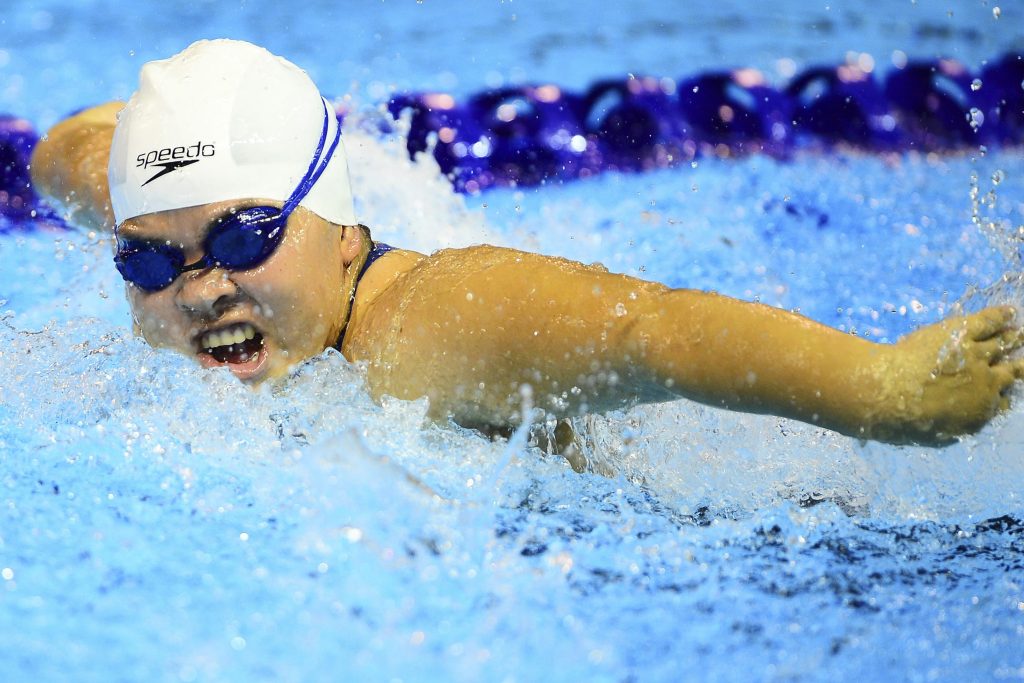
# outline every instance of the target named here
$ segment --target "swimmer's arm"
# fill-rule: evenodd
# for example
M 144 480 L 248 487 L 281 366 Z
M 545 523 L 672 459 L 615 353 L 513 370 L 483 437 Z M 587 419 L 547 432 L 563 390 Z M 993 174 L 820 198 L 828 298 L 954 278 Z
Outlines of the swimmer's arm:
M 515 423 L 527 385 L 532 403 L 557 417 L 683 397 L 730 409 L 790 417 L 854 436 L 896 442 L 945 443 L 954 435 L 977 430 L 1004 404 L 1002 393 L 1022 370 L 1009 362 L 988 363 L 1001 345 L 1008 350 L 1017 338 L 1007 309 L 999 309 L 925 328 L 894 345 L 876 344 L 785 311 L 699 291 L 677 290 L 562 260 L 492 248 L 450 251 L 431 257 L 406 298 L 401 322 L 370 380 L 378 391 L 409 399 L 428 394 L 434 417 L 450 416 L 468 426 Z M 940 349 L 957 333 L 963 338 L 950 356 L 960 364 L 939 367 Z
M 647 382 L 677 389 L 679 395 L 731 409 L 789 417 L 852 436 L 894 443 L 949 444 L 958 435 L 975 432 L 1009 403 L 1004 394 L 1024 372 L 1024 365 L 1004 357 L 1020 345 L 1020 331 L 1011 323 L 1014 312 L 1009 308 L 993 308 L 968 317 L 955 318 L 917 330 L 893 345 L 873 343 L 786 311 L 706 293 L 682 290 L 665 290 L 644 301 L 635 320 L 623 326 L 619 352 L 626 352 L 650 373 Z M 638 398 L 645 399 L 641 384 Z
M 117 113 L 124 105 L 120 102 L 112 102 L 85 110 L 55 125 L 37 145 L 31 159 L 31 175 L 33 186 L 50 204 L 67 214 L 71 223 L 87 229 L 112 230 L 114 218 L 110 205 L 107 171 L 109 155 Z

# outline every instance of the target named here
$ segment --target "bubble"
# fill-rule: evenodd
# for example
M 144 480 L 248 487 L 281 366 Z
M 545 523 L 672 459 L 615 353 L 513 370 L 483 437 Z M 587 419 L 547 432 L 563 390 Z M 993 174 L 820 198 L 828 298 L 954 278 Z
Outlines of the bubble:
M 971 86 L 971 90 L 977 92 L 982 88 L 982 81 L 976 78 L 972 81 Z
M 1001 16 L 1001 7 L 997 6 L 993 8 L 992 12 L 995 19 L 999 19 Z

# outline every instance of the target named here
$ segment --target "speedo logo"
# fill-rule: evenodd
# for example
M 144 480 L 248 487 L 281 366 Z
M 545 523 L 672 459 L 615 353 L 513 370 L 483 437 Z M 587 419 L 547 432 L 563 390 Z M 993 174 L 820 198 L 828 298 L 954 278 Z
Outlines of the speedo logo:
M 200 141 L 192 145 L 164 148 L 146 152 L 137 156 L 137 168 L 147 169 L 154 167 L 160 169 L 141 185 L 144 186 L 155 180 L 179 169 L 200 162 L 202 158 L 215 156 L 215 146 L 211 143 L 204 144 Z

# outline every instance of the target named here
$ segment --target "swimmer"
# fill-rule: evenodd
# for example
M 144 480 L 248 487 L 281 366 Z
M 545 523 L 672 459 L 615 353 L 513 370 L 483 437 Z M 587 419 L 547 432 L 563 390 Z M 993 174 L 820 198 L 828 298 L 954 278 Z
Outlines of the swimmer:
M 366 384 L 374 397 L 429 398 L 429 417 L 485 430 L 513 428 L 531 405 L 549 420 L 683 398 L 729 409 L 789 417 L 862 439 L 941 446 L 979 429 L 1008 404 L 1007 392 L 1024 373 L 1024 361 L 1010 357 L 1023 341 L 1011 307 L 996 307 L 922 328 L 892 344 L 877 344 L 780 309 L 701 291 L 674 289 L 567 260 L 489 246 L 442 250 L 428 256 L 375 243 L 354 212 L 343 142 L 335 114 L 303 70 L 261 48 L 236 40 L 198 41 L 177 56 L 143 66 L 139 89 L 126 104 L 111 103 L 84 111 L 56 125 L 34 151 L 31 169 L 35 186 L 82 227 L 114 231 L 117 263 L 125 282 L 135 330 L 152 346 L 176 349 L 206 367 L 225 367 L 246 383 L 257 384 L 285 376 L 296 365 L 334 346 L 350 361 L 366 363 Z

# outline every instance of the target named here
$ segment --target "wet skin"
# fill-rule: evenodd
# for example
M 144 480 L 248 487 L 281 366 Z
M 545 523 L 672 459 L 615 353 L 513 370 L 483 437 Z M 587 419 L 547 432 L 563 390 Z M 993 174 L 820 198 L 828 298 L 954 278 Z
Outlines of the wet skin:
M 1011 307 L 998 307 L 924 327 L 892 345 L 875 344 L 786 311 L 704 292 L 672 289 L 570 261 L 493 247 L 445 250 L 429 256 L 400 251 L 386 255 L 369 269 L 348 312 L 349 293 L 370 245 L 360 229 L 333 225 L 302 209 L 291 216 L 284 241 L 269 261 L 249 271 L 230 272 L 215 268 L 184 274 L 164 291 L 148 294 L 127 286 L 137 330 L 153 345 L 175 348 L 208 366 L 215 364 L 197 341 L 204 333 L 241 321 L 257 329 L 263 345 L 257 360 L 226 364 L 243 380 L 254 383 L 285 375 L 290 367 L 334 344 L 340 327 L 352 316 L 342 351 L 351 361 L 366 361 L 368 386 L 375 397 L 430 398 L 430 416 L 480 428 L 516 425 L 526 404 L 542 408 L 548 416 L 563 417 L 682 397 L 732 409 L 791 417 L 861 438 L 940 445 L 978 429 L 1007 404 L 1006 393 L 1024 373 L 1024 362 L 1010 357 L 1023 341 Z M 55 127 L 33 157 L 33 178 L 38 188 L 90 227 L 112 228 L 105 181 L 94 172 L 112 137 L 114 105 L 87 111 Z M 208 226 L 225 211 L 261 201 L 245 200 L 158 213 L 127 221 L 120 229 L 123 235 L 183 244 L 188 262 L 199 258 Z

